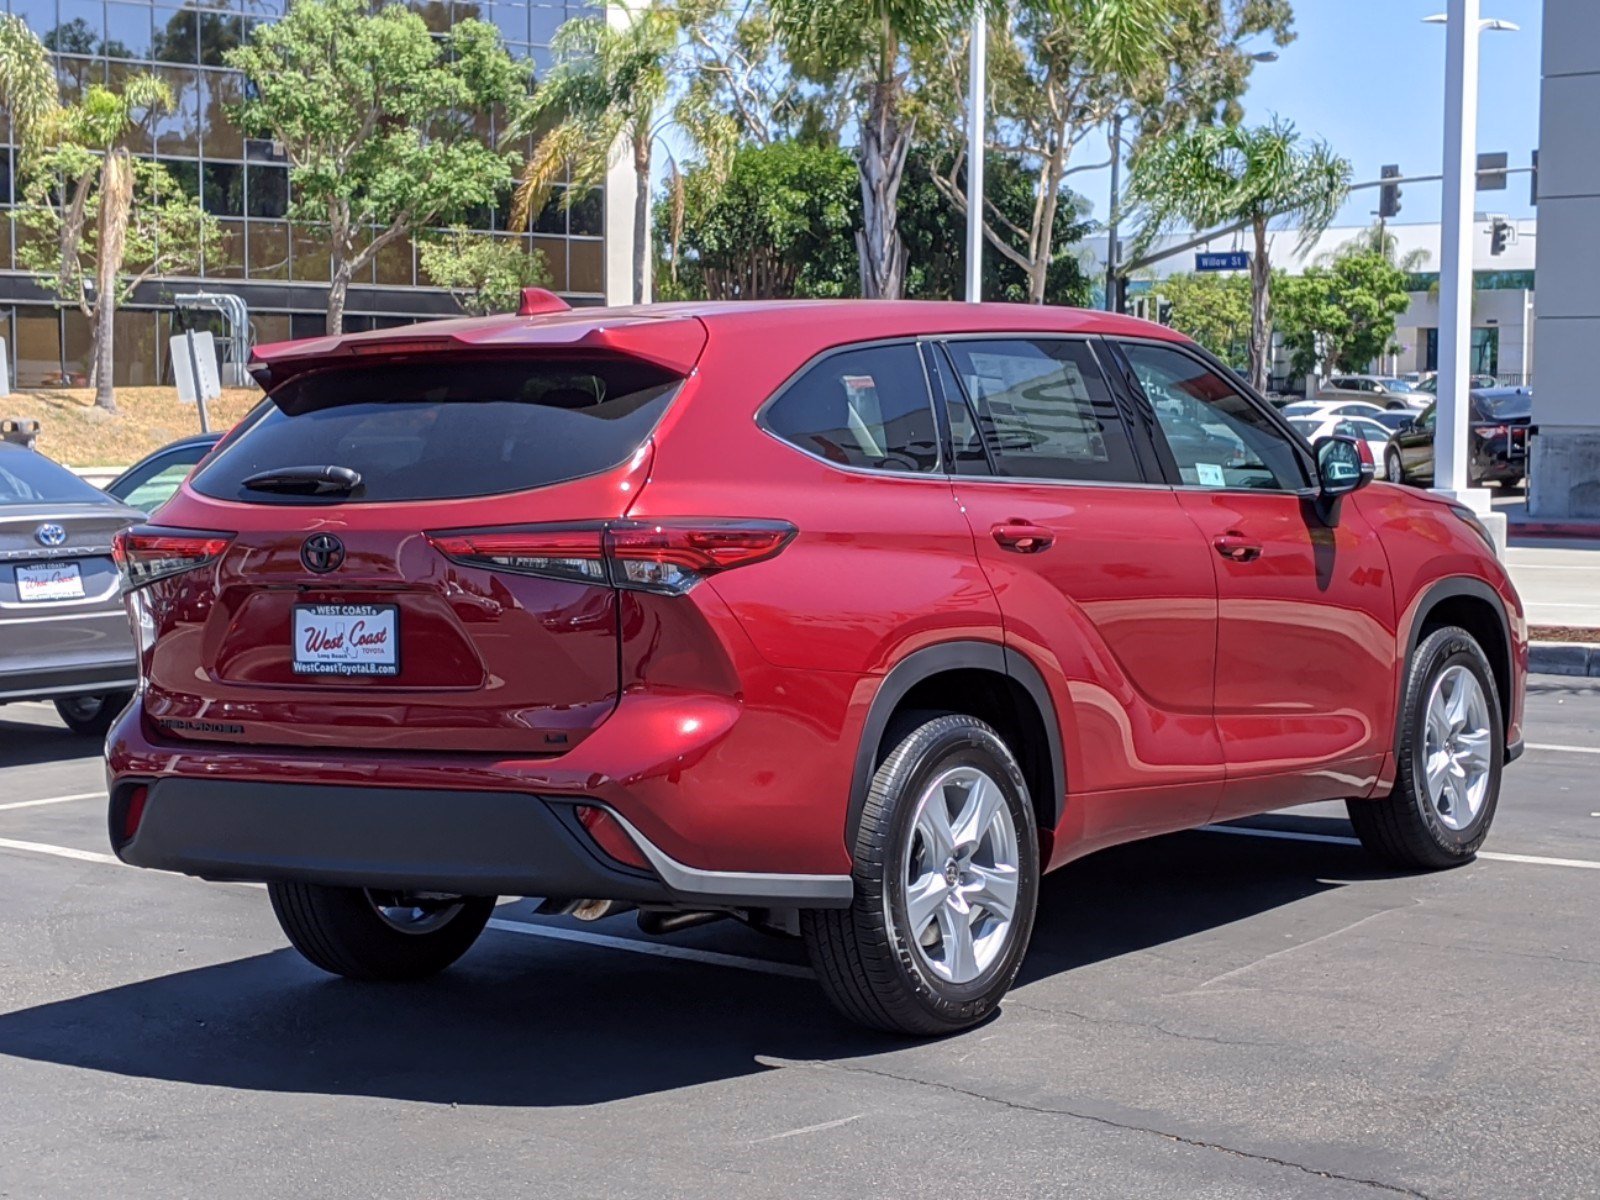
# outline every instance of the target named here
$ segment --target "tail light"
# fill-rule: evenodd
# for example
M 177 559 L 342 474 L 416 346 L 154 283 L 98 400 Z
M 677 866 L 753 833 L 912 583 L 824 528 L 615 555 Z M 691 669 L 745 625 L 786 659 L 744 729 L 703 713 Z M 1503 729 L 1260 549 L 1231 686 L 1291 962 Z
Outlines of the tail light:
M 125 590 L 131 591 L 158 580 L 195 569 L 219 557 L 232 539 L 232 535 L 157 529 L 150 527 L 134 527 L 119 532 L 113 539 L 113 556 L 122 576 Z
M 590 525 L 429 533 L 429 541 L 446 557 L 469 566 L 675 595 L 685 593 L 707 575 L 771 558 L 780 552 L 796 534 L 795 526 L 777 520 L 709 520 L 654 522 L 621 521 Z

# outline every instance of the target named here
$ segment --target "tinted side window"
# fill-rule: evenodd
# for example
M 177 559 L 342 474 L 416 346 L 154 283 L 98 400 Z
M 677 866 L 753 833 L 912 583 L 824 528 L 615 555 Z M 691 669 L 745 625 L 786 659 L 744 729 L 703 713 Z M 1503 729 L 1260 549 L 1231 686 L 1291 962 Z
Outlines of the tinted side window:
M 1193 486 L 1289 490 L 1305 486 L 1304 474 L 1290 439 L 1227 382 L 1196 359 L 1172 348 L 1128 342 L 1123 346 L 1136 376 L 1150 402 L 1178 468 L 1180 483 Z
M 848 350 L 827 356 L 798 378 L 766 410 L 762 419 L 769 430 L 784 440 L 838 465 L 903 472 L 933 472 L 939 468 L 938 442 L 933 410 L 919 351 L 913 344 L 901 344 Z
M 954 340 L 947 344 L 959 378 L 976 409 L 978 420 L 999 474 L 1017 477 L 1088 481 L 1141 482 L 1125 428 L 1094 357 L 1086 344 L 1063 339 Z

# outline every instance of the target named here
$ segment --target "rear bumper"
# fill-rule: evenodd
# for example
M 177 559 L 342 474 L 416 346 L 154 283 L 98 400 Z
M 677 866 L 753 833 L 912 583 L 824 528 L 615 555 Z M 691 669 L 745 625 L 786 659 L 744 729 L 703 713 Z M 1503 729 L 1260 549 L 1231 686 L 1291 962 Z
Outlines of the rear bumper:
M 117 691 L 134 691 L 138 683 L 136 661 L 130 656 L 100 663 L 78 664 L 17 672 L 0 672 L 0 703 L 40 699 L 50 699 Z
M 612 861 L 591 840 L 574 814 L 579 798 L 496 791 L 468 791 L 167 778 L 150 781 L 134 836 L 124 839 L 130 793 L 141 781 L 124 777 L 113 788 L 110 818 L 113 849 L 128 864 L 226 881 L 286 881 L 418 891 L 617 900 L 695 908 L 834 907 L 849 905 L 852 895 L 851 877 L 709 870 L 687 866 L 670 857 L 612 810 L 652 866 L 645 872 Z

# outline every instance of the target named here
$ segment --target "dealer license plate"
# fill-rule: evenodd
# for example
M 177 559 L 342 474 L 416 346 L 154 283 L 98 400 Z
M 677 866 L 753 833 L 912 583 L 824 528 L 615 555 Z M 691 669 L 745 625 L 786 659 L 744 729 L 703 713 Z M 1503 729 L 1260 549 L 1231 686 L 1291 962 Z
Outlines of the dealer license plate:
M 396 676 L 399 672 L 398 632 L 398 606 L 392 605 L 300 604 L 293 608 L 293 673 L 307 675 L 356 676 Z
M 77 563 L 63 562 L 32 565 L 19 565 L 15 568 L 18 597 L 22 602 L 41 602 L 84 598 L 85 594 L 80 568 Z

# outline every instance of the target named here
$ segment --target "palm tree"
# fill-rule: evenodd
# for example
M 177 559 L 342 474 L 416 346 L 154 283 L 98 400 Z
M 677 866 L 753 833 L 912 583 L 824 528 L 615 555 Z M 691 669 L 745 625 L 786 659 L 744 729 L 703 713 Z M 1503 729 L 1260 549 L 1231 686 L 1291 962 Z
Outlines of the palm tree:
M 627 0 L 607 0 L 623 20 L 613 23 L 603 15 L 568 20 L 557 32 L 553 46 L 558 62 L 524 107 L 512 116 L 505 136 L 507 143 L 534 135 L 538 139 L 525 164 L 514 198 L 512 225 L 526 230 L 566 171 L 570 171 L 569 203 L 602 181 L 616 154 L 630 153 L 636 180 L 633 238 L 633 302 L 643 304 L 651 246 L 649 203 L 653 154 L 667 129 L 677 123 L 703 148 L 714 171 L 725 162 L 737 134 L 730 117 L 701 109 L 688 94 L 673 103 L 673 80 L 680 39 L 679 17 L 666 0 L 655 0 L 637 11 Z
M 1253 233 L 1254 251 L 1251 261 L 1251 324 L 1249 354 L 1251 384 L 1261 391 L 1267 387 L 1272 326 L 1270 305 L 1271 267 L 1268 251 L 1269 222 L 1285 216 L 1299 221 L 1299 248 L 1307 249 L 1331 223 L 1349 191 L 1351 165 L 1321 142 L 1303 140 L 1290 123 L 1276 120 L 1254 129 L 1231 125 L 1203 126 L 1187 130 L 1145 149 L 1135 161 L 1127 201 L 1141 220 L 1136 253 L 1142 253 L 1158 235 L 1181 225 L 1198 231 L 1246 223 Z
M 59 87 L 55 69 L 47 50 L 21 17 L 13 15 L 0 16 L 0 106 L 10 113 L 17 142 L 25 153 L 36 150 L 47 141 L 60 108 Z

